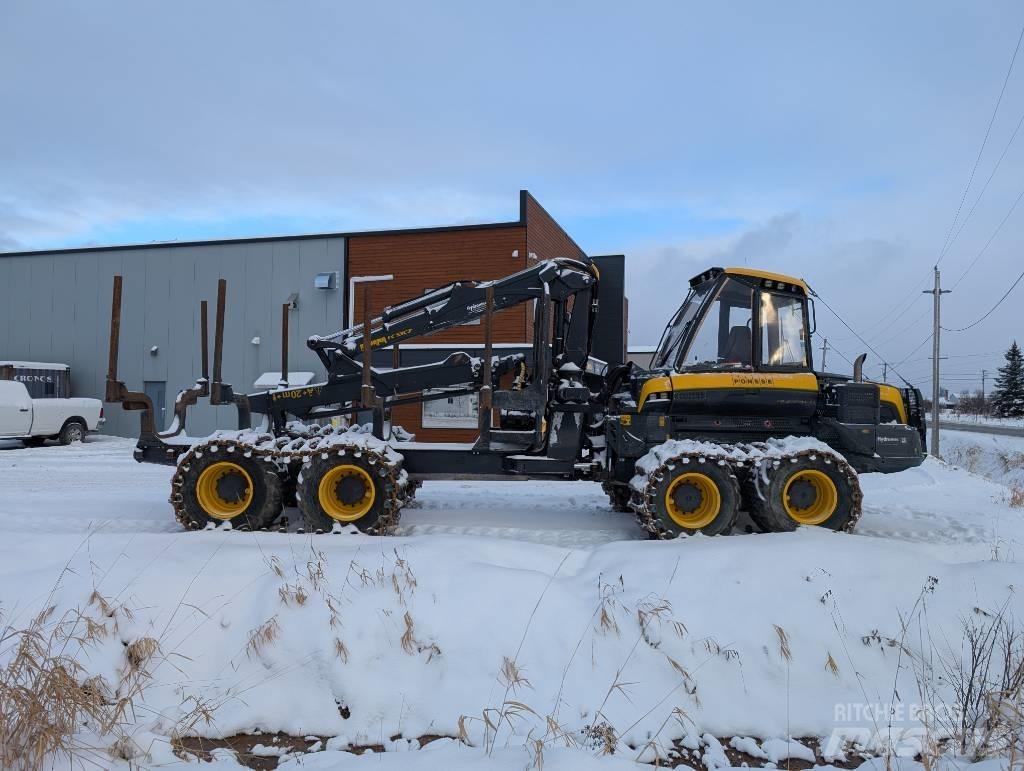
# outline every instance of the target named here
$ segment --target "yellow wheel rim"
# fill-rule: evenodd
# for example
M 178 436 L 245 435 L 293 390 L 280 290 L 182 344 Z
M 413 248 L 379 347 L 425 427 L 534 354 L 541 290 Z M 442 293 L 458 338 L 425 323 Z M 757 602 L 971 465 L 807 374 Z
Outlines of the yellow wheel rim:
M 819 525 L 829 519 L 834 513 L 838 505 L 838 490 L 833 480 L 822 471 L 811 469 L 797 471 L 787 482 L 783 492 L 783 502 L 786 513 L 793 520 L 803 525 Z
M 335 520 L 343 522 L 355 521 L 366 515 L 371 509 L 376 499 L 376 490 L 372 479 L 368 472 L 359 466 L 346 464 L 333 467 L 323 476 L 318 488 L 318 496 L 320 504 L 326 514 Z
M 713 480 L 704 474 L 695 472 L 683 474 L 673 480 L 666 491 L 664 501 L 666 509 L 672 521 L 682 528 L 696 530 L 711 524 L 719 514 L 721 507 L 721 493 Z
M 196 493 L 199 504 L 206 514 L 218 520 L 229 520 L 244 512 L 252 502 L 254 493 L 252 480 L 248 472 L 241 466 L 231 462 L 216 462 L 202 471 L 197 482 Z

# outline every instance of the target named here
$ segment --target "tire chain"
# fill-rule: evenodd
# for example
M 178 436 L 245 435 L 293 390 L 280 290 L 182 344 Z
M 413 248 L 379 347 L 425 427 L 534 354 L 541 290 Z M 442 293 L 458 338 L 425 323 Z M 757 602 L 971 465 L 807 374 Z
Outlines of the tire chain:
M 201 457 L 204 452 L 232 454 L 237 452 L 244 457 L 254 457 L 274 466 L 272 473 L 288 475 L 288 465 L 297 462 L 304 466 L 310 464 L 317 453 L 330 452 L 338 453 L 350 449 L 366 455 L 371 465 L 381 464 L 387 471 L 384 487 L 388 494 L 383 513 L 373 527 L 367 529 L 368 534 L 390 534 L 397 527 L 402 507 L 414 495 L 416 486 L 409 480 L 404 486 L 401 482 L 402 461 L 393 462 L 377 449 L 357 444 L 346 444 L 342 442 L 330 442 L 323 448 L 319 440 L 339 436 L 330 425 L 308 431 L 289 430 L 287 434 L 279 437 L 270 434 L 240 433 L 256 435 L 252 440 L 227 437 L 214 437 L 192 447 L 180 457 L 172 481 L 169 502 L 174 509 L 176 519 L 185 529 L 198 530 L 204 527 L 188 518 L 185 512 L 182 489 L 185 483 L 184 473 L 191 459 Z
M 630 505 L 636 516 L 641 527 L 655 538 L 663 540 L 674 539 L 676 534 L 666 529 L 659 521 L 655 511 L 656 490 L 666 473 L 673 470 L 677 464 L 692 463 L 723 462 L 730 467 L 743 492 L 742 501 L 750 494 L 761 495 L 761 478 L 763 473 L 774 473 L 764 467 L 769 464 L 772 469 L 778 469 L 784 462 L 795 463 L 799 458 L 823 456 L 826 463 L 834 463 L 850 485 L 852 492 L 852 515 L 842 531 L 848 533 L 853 531 L 862 514 L 863 495 L 856 472 L 844 458 L 836 453 L 822 450 L 805 450 L 778 456 L 766 455 L 767 445 L 758 442 L 732 445 L 719 445 L 728 455 L 716 455 L 708 453 L 681 453 L 664 461 L 650 472 L 636 471 L 647 478 L 642 493 L 631 486 L 632 494 Z M 743 454 L 743 458 L 736 458 L 736 451 Z
M 851 490 L 851 515 L 840 532 L 852 533 L 863 513 L 862 505 L 863 494 L 857 473 L 845 458 L 836 453 L 809 449 L 778 457 L 762 456 L 754 460 L 752 469 L 744 489 L 763 498 L 763 477 L 772 474 L 785 463 L 795 463 L 802 458 L 816 459 L 821 456 L 826 464 L 833 464 L 846 480 Z M 764 468 L 770 464 L 770 469 Z
M 681 453 L 666 460 L 650 472 L 636 472 L 645 474 L 647 479 L 642 492 L 630 486 L 632 494 L 629 504 L 636 516 L 640 527 L 646 531 L 654 538 L 661 540 L 670 540 L 676 538 L 677 534 L 667 529 L 659 520 L 655 512 L 657 487 L 663 480 L 666 473 L 674 470 L 676 465 L 691 464 L 698 465 L 710 462 L 721 463 L 731 467 L 731 474 L 739 480 L 736 470 L 743 465 L 742 461 L 710 454 L 693 452 L 695 453 Z

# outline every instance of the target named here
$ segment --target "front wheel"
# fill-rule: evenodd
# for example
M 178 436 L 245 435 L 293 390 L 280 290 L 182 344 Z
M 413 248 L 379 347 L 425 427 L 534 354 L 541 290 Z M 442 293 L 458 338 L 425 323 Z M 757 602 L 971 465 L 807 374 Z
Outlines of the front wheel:
M 649 514 L 650 520 L 646 525 L 661 538 L 695 534 L 714 535 L 728 534 L 732 529 L 738 516 L 740 497 L 739 483 L 729 466 L 703 457 L 694 456 L 675 459 L 667 464 L 650 481 L 640 501 L 634 498 L 634 506 Z

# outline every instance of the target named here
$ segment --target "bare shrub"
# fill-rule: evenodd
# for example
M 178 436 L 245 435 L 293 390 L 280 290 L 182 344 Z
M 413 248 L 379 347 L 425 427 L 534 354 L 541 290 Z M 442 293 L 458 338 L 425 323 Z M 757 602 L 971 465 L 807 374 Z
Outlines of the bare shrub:
M 1005 603 L 998 611 L 988 612 L 976 607 L 971 615 L 962 619 L 963 633 L 959 651 L 947 644 L 944 650 L 930 651 L 919 657 L 915 670 L 920 690 L 928 707 L 922 719 L 929 732 L 949 736 L 956 744 L 959 753 L 977 760 L 996 756 L 1021 755 L 1024 749 L 1024 630 L 1007 611 Z M 951 692 L 953 703 L 944 703 L 940 689 L 944 684 Z

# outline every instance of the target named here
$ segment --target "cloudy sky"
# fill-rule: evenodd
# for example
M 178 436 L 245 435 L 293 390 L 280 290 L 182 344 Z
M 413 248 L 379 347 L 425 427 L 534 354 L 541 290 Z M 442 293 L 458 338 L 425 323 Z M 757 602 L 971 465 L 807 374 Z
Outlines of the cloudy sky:
M 710 264 L 748 264 L 801 275 L 886 359 L 922 386 L 929 370 L 930 297 L 920 294 L 937 259 L 952 293 L 944 298 L 944 325 L 961 328 L 986 313 L 1023 269 L 1024 206 L 1012 208 L 1024 189 L 1024 137 L 1013 134 L 1024 114 L 1024 50 L 1012 70 L 986 142 L 986 133 L 1024 23 L 1024 6 L 1013 2 L 565 2 L 561 3 L 57 2 L 5 0 L 0 12 L 0 250 L 508 220 L 517 217 L 518 189 L 529 188 L 589 253 L 626 253 L 633 344 L 654 343 L 691 276 Z M 977 387 L 981 368 L 993 369 L 1013 336 L 1024 342 L 1024 282 L 987 320 L 967 332 L 944 335 L 946 386 Z M 826 363 L 836 370 L 866 348 L 819 305 L 819 326 L 838 351 Z M 868 372 L 879 373 L 879 356 L 869 354 Z

